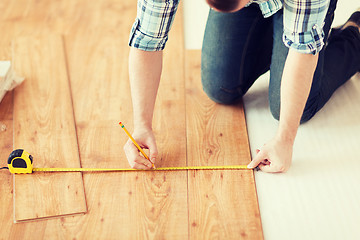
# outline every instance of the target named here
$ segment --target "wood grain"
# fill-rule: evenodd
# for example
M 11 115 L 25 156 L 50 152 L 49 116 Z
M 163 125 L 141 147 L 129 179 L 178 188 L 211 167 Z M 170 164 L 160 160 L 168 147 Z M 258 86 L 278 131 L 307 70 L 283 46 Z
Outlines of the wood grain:
M 54 219 L 13 224 L 11 219 L 12 208 L 0 208 L 0 239 L 195 239 L 213 238 L 220 239 L 262 238 L 256 195 L 252 197 L 254 193 L 253 176 L 242 172 L 232 173 L 226 171 L 222 173 L 192 171 L 188 172 L 128 173 L 87 173 L 83 175 L 88 211 L 85 215 L 64 216 Z M 0 3 L 0 24 L 7 34 L 0 41 L 0 46 L 7 46 L 9 42 L 19 36 L 49 34 L 53 33 L 64 34 L 66 57 L 69 73 L 82 167 L 128 167 L 122 148 L 127 138 L 118 125 L 119 120 L 124 122 L 129 130 L 133 129 L 131 104 L 129 92 L 127 59 L 129 49 L 127 42 L 131 26 L 136 14 L 136 1 L 124 1 L 106 0 L 89 3 L 85 0 L 44 1 L 24 0 L 5 0 Z M 154 120 L 154 128 L 160 153 L 160 162 L 158 166 L 186 166 L 188 157 L 188 165 L 223 164 L 243 163 L 250 159 L 247 151 L 237 152 L 237 146 L 228 144 L 214 135 L 221 133 L 229 139 L 245 144 L 246 139 L 234 134 L 228 134 L 233 130 L 239 131 L 240 127 L 234 127 L 233 122 L 242 119 L 240 110 L 236 108 L 218 108 L 203 95 L 199 81 L 200 58 L 198 53 L 192 55 L 184 67 L 184 58 L 182 20 L 182 10 L 180 9 L 175 20 L 164 55 L 163 73 L 156 105 Z M 0 179 L 4 184 L 0 186 L 0 202 L 2 206 L 9 206 L 10 202 L 12 181 L 8 174 L 0 173 Z M 185 78 L 193 82 L 186 87 L 187 100 L 185 105 Z M 185 111 L 187 116 L 188 126 L 188 141 L 186 144 L 186 130 Z M 215 130 L 220 124 L 223 131 L 219 132 Z M 6 54 L 10 52 L 7 47 L 2 49 Z M 29 54 L 21 54 L 25 58 L 29 58 Z M 226 122 L 220 114 L 229 118 Z M 56 72 L 57 78 L 64 73 Z M 189 70 L 185 77 L 184 68 Z M 36 156 L 36 163 L 42 161 Z M 27 63 L 32 61 L 22 59 Z M 229 159 L 229 154 L 235 157 Z
M 14 101 L 14 148 L 23 148 L 34 155 L 34 167 L 80 167 L 75 127 L 74 123 L 72 106 L 64 54 L 62 38 L 57 35 L 49 35 L 41 37 L 25 37 L 16 39 L 13 44 L 14 69 L 27 80 L 15 90 Z M 86 205 L 82 177 L 81 173 L 59 173 L 53 174 L 36 173 L 27 175 L 14 175 L 14 187 L 15 221 L 21 221 L 25 220 L 86 212 Z
M 0 131 L 0 167 L 6 166 L 8 157 L 13 148 L 13 93 L 12 91 L 5 94 L 4 98 L 0 104 L 0 125 L 6 125 L 5 126 L 5 131 Z M 13 223 L 12 188 L 12 177 L 10 173 L 6 170 L 1 170 L 0 173 L 0 226 L 1 224 L 0 239 L 3 240 L 8 239 L 10 230 Z M 9 40 L 7 35 L 0 38 L 0 60 L 7 60 L 11 59 L 11 55 L 7 54 L 11 52 L 9 49 Z M 0 22 L 0 28 L 5 29 L 5 26 Z
M 120 36 L 108 31 L 77 31 L 65 37 L 68 57 L 76 123 L 78 131 L 80 153 L 83 167 L 129 167 L 122 148 L 126 141 L 127 137 L 117 123 L 122 120 L 129 130 L 133 129 L 132 120 L 132 111 L 128 72 L 128 61 L 129 47 L 127 46 L 128 34 L 136 14 L 136 2 L 133 2 L 131 10 L 123 12 L 123 24 L 117 28 L 125 36 Z M 86 238 L 96 235 L 100 235 L 106 239 L 111 239 L 115 236 L 121 236 L 125 239 L 182 239 L 187 238 L 187 189 L 186 180 L 188 175 L 184 172 L 171 173 L 159 172 L 139 173 L 85 174 L 84 178 L 89 209 L 89 213 L 81 220 L 88 231 L 79 233 L 79 238 Z M 186 165 L 186 153 L 185 118 L 179 118 L 178 112 L 184 111 L 183 53 L 182 34 L 182 21 L 180 12 L 175 21 L 171 38 L 165 54 L 164 72 L 161 82 L 155 113 L 154 128 L 158 141 L 161 163 L 157 166 L 164 165 Z M 178 75 L 174 76 L 172 70 L 176 68 Z
M 253 171 L 243 170 L 236 171 L 192 171 L 189 175 L 189 209 L 190 239 L 259 239 L 263 238 Z M 221 165 L 248 164 L 251 160 L 243 107 L 241 103 L 234 106 L 224 106 L 211 101 L 202 90 L 200 71 L 200 51 L 186 51 L 186 94 L 187 149 L 188 165 Z

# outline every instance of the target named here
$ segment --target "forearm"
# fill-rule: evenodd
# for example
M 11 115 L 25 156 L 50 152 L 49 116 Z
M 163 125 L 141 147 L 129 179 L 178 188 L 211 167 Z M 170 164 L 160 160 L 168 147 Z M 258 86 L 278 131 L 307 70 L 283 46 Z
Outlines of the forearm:
M 305 54 L 299 53 L 291 49 L 290 48 L 285 64 L 282 78 L 281 89 L 281 97 L 280 120 L 277 136 L 282 140 L 292 143 L 294 142 L 297 131 L 311 87 L 313 76 L 317 63 L 318 55 Z
M 161 75 L 162 67 L 162 51 L 149 52 L 140 50 L 135 48 L 131 47 L 129 57 L 129 73 L 131 92 L 133 108 L 134 120 L 134 128 L 136 129 L 145 127 L 151 129 L 152 127 L 152 121 L 154 108 L 156 97 Z
M 248 166 L 248 168 L 252 168 L 259 166 L 262 171 L 275 173 L 276 172 L 286 172 L 290 167 L 292 158 L 293 146 L 297 131 L 305 106 L 311 87 L 313 76 L 317 63 L 318 55 L 302 54 L 290 49 L 285 63 L 281 85 L 281 95 L 280 120 L 277 135 L 261 148 L 257 153 L 255 157 Z

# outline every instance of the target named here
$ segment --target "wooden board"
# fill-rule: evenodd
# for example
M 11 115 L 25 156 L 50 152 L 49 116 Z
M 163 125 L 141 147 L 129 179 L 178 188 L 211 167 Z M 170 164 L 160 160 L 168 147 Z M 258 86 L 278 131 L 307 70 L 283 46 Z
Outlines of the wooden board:
M 12 102 L 13 96 L 12 92 L 6 94 L 3 100 L 0 104 L 0 167 L 6 167 L 7 159 L 12 150 L 12 136 L 13 132 L 12 109 Z M 11 225 L 8 220 L 13 219 L 13 213 L 11 204 L 12 200 L 12 194 L 11 196 L 12 188 L 12 183 L 10 175 L 8 170 L 0 170 L 0 224 L 2 229 L 0 232 L 0 240 L 7 235 L 2 236 L 2 232 L 7 233 L 9 232 L 5 230 Z
M 13 43 L 13 62 L 15 71 L 26 78 L 25 82 L 15 90 L 14 103 L 14 148 L 20 148 L 25 149 L 34 156 L 34 167 L 80 167 L 80 165 L 70 92 L 62 39 L 59 35 L 45 35 L 37 37 L 25 37 L 16 39 Z M 53 173 L 49 174 L 39 173 L 35 173 L 27 175 L 14 175 L 14 208 L 15 221 L 20 221 L 38 218 L 42 218 L 86 212 L 86 205 L 82 177 L 81 173 Z
M 78 131 L 80 153 L 83 167 L 129 167 L 122 148 L 127 140 L 127 136 L 117 123 L 122 120 L 129 130 L 133 130 L 132 117 L 132 110 L 128 74 L 128 59 L 129 49 L 127 45 L 128 35 L 136 13 L 136 2 L 133 2 L 131 8 L 124 12 L 122 25 L 117 30 L 125 35 L 119 35 L 105 31 L 78 31 L 66 37 L 66 46 L 72 90 L 76 123 Z M 81 220 L 87 230 L 78 233 L 79 238 L 90 238 L 96 235 L 108 239 L 120 236 L 125 239 L 184 239 L 188 237 L 187 210 L 187 172 L 175 172 L 171 173 L 159 172 L 149 173 L 121 173 L 85 174 L 84 178 L 89 209 L 89 213 Z M 183 52 L 182 17 L 180 12 L 176 18 L 165 56 L 164 70 L 155 112 L 154 127 L 158 142 L 161 162 L 158 166 L 186 165 L 186 154 L 185 117 L 179 118 L 179 112 L 184 112 Z M 172 71 L 176 69 L 177 75 Z
M 13 111 L 12 106 L 13 100 L 13 96 L 12 92 L 8 92 L 0 103 L 0 167 L 7 167 L 7 160 L 12 150 L 13 118 Z M 3 169 L 0 173 L 0 182 L 5 182 L 9 181 L 7 176 L 9 171 Z M 0 184 L 0 193 L 2 193 L 1 188 L 6 184 Z M 2 198 L 4 194 L 0 194 Z
M 6 166 L 8 157 L 13 148 L 13 91 L 5 95 L 0 105 L 0 129 L 6 129 L 3 131 L 0 130 L 0 166 L 2 167 Z M 0 226 L 1 224 L 0 239 L 2 240 L 8 239 L 9 234 L 12 223 L 13 225 L 12 190 L 12 178 L 10 174 L 7 170 L 1 170 L 0 173 Z M 0 37 L 0 60 L 8 60 L 12 57 L 6 53 L 10 53 L 7 36 Z M 0 20 L 0 27 L 4 28 L 4 27 Z M 3 128 L 1 125 L 5 125 Z
M 239 170 L 237 171 L 194 171 L 190 173 L 188 178 L 189 190 L 189 207 L 190 239 L 262 239 L 263 237 L 253 172 L 248 170 Z M 201 52 L 197 51 L 186 51 L 186 91 L 187 153 L 189 165 L 223 165 L 248 164 L 251 160 L 243 107 L 241 103 L 234 106 L 227 106 L 214 103 L 206 96 L 201 87 L 200 64 Z

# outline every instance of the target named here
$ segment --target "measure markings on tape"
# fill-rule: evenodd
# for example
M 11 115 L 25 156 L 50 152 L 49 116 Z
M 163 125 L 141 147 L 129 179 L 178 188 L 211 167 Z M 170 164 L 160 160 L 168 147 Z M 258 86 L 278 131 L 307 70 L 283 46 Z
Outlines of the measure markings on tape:
M 229 165 L 227 166 L 198 166 L 176 167 L 164 167 L 147 170 L 136 169 L 120 168 L 66 168 L 33 168 L 32 171 L 35 172 L 95 172 L 128 171 L 163 171 L 196 170 L 239 170 L 243 169 L 252 170 L 248 168 L 247 169 L 247 165 Z
M 109 172 L 132 171 L 170 171 L 193 170 L 253 170 L 248 168 L 247 169 L 247 165 L 239 165 L 217 166 L 197 166 L 175 167 L 164 167 L 146 170 L 137 169 L 121 168 L 33 168 L 33 157 L 23 149 L 18 149 L 13 151 L 10 155 L 8 159 L 8 168 L 11 173 L 19 174 L 20 173 L 45 172 Z

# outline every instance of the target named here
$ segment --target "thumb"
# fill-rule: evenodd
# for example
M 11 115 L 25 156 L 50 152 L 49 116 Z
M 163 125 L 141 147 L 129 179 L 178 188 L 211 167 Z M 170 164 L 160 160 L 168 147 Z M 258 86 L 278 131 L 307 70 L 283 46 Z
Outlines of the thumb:
M 263 151 L 257 151 L 257 154 L 253 160 L 249 163 L 247 167 L 252 169 L 253 168 L 257 167 L 264 159 L 265 156 L 264 155 Z
M 261 171 L 271 173 L 269 172 L 274 172 L 273 167 L 271 164 L 259 164 L 259 167 Z

